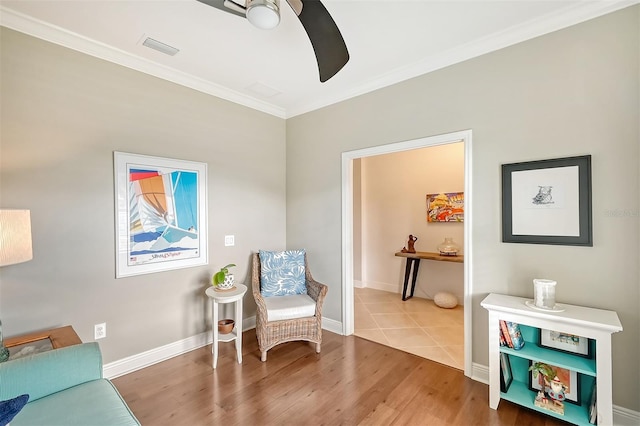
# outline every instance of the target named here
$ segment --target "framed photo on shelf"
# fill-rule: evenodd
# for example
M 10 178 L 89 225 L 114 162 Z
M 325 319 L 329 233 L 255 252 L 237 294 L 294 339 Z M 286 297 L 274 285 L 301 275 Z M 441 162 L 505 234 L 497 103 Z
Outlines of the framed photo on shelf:
M 590 155 L 507 164 L 502 164 L 502 242 L 519 243 L 588 246 L 593 246 L 592 235 L 591 159 Z
M 509 357 L 506 353 L 500 353 L 500 391 L 506 393 L 513 380 L 513 377 Z
M 580 336 L 551 330 L 539 329 L 538 346 L 550 349 L 573 354 L 587 358 L 593 358 L 592 347 L 590 343 L 590 339 Z
M 546 364 L 555 371 L 556 375 L 564 387 L 565 401 L 568 402 L 579 405 L 581 404 L 580 389 L 580 375 L 575 371 L 548 364 Z M 543 389 L 546 394 L 550 389 L 550 385 L 542 374 L 534 370 L 529 372 L 529 389 L 537 392 Z M 530 367 L 533 366 L 534 361 L 529 360 Z

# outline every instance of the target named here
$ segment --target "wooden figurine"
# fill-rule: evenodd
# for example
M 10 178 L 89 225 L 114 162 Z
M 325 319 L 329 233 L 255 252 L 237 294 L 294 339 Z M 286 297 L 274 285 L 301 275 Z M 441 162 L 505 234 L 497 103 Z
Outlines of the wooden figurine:
M 406 253 L 416 253 L 416 251 L 414 245 L 415 243 L 418 239 L 418 237 L 411 235 L 409 235 L 407 246 L 402 248 L 401 252 Z

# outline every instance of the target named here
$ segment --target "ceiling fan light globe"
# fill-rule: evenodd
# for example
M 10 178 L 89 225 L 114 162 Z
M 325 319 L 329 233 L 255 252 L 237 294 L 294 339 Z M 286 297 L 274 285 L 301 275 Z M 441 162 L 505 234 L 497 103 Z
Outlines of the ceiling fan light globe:
M 249 0 L 247 3 L 247 8 L 246 15 L 251 24 L 260 29 L 273 29 L 280 23 L 280 17 L 278 0 Z

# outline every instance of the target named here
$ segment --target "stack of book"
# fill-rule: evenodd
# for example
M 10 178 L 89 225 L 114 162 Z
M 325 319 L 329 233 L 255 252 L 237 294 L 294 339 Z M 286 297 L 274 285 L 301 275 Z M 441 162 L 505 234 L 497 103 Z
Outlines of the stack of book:
M 521 349 L 524 345 L 524 340 L 521 334 L 520 328 L 517 323 L 500 320 L 500 345 L 505 346 L 517 350 Z

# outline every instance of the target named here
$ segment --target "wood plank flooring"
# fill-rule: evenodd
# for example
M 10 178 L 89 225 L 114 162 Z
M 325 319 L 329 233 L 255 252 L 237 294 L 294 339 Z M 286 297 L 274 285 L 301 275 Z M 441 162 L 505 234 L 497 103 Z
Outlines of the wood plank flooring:
M 221 343 L 217 370 L 211 368 L 211 347 L 207 346 L 112 380 L 142 425 L 425 425 L 561 425 L 565 423 L 502 400 L 498 411 L 491 410 L 488 405 L 488 386 L 465 377 L 461 371 L 399 350 L 353 336 L 346 337 L 323 331 L 322 354 L 316 354 L 312 345 L 305 342 L 293 342 L 280 345 L 269 351 L 266 364 L 260 361 L 254 329 L 243 334 L 243 364 L 237 365 L 233 343 Z

